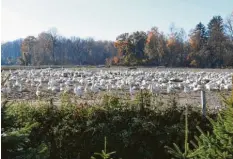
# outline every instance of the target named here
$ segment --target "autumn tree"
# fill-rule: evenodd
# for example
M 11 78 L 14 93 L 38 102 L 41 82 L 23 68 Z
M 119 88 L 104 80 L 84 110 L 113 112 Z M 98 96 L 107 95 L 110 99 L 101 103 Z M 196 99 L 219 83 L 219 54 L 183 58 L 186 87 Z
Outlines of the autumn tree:
M 163 65 L 164 59 L 166 52 L 166 43 L 165 38 L 163 34 L 159 32 L 157 27 L 154 27 L 148 32 L 147 37 L 146 43 L 144 51 L 145 51 L 145 55 L 149 58 L 148 59 L 147 63 L 148 62 L 152 64 L 159 65 Z
M 122 34 L 117 37 L 115 42 L 114 43 L 115 48 L 117 49 L 118 55 L 120 57 L 122 57 L 126 55 L 127 53 L 127 49 L 129 34 L 127 33 L 123 33 L 125 34 Z
M 167 58 L 166 60 L 168 65 L 172 67 L 175 66 L 181 66 L 183 64 L 185 57 L 185 52 L 184 43 L 185 33 L 183 29 L 177 28 L 176 28 L 174 24 L 173 24 L 170 29 L 170 33 L 167 40 L 167 50 L 168 48 Z
M 190 58 L 189 61 L 191 65 L 195 64 L 196 68 L 197 66 L 201 67 L 205 67 L 205 61 L 208 60 L 207 51 L 207 42 L 208 38 L 207 31 L 204 25 L 200 22 L 201 23 L 197 24 L 194 30 L 192 30 L 189 36 L 189 42 L 191 50 L 190 49 L 189 58 Z
M 47 32 L 43 32 L 39 34 L 37 40 L 36 51 L 37 49 L 37 54 L 36 56 L 38 65 L 44 64 L 45 65 L 51 64 L 53 63 L 51 51 L 52 49 L 51 37 L 50 34 L 46 33 Z
M 124 64 L 129 65 L 133 65 L 137 64 L 142 61 L 142 60 L 145 56 L 144 53 L 144 49 L 147 37 L 146 33 L 142 31 L 138 31 L 136 32 L 131 33 L 133 34 L 126 33 L 122 34 L 117 37 L 115 42 L 114 45 L 118 51 L 118 57 L 122 60 Z
M 117 65 L 119 62 L 119 58 L 116 56 L 114 56 L 112 60 L 113 62 L 113 64 Z
M 128 46 L 129 40 L 128 42 L 129 37 L 129 33 L 124 33 L 122 34 L 117 37 L 115 43 L 114 41 L 114 46 L 117 50 L 117 55 L 120 59 L 122 61 L 125 59 L 128 54 L 131 54 L 127 51 L 130 49 L 126 49 L 130 46 Z
M 29 36 L 23 40 L 21 47 L 21 51 L 22 55 L 20 59 L 20 60 L 22 64 L 27 66 L 28 65 L 32 64 L 32 57 L 34 56 L 35 52 L 35 46 L 36 38 L 33 36 Z

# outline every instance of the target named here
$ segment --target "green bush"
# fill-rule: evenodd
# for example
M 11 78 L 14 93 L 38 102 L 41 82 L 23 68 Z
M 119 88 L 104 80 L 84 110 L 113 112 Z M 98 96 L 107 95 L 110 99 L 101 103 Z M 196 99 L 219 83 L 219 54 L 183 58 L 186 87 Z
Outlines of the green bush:
M 169 105 L 159 107 L 158 105 L 154 106 L 148 103 L 154 103 L 149 100 L 149 95 L 145 93 L 143 108 L 141 112 L 141 102 L 131 104 L 130 102 L 122 102 L 119 98 L 106 96 L 103 100 L 102 106 L 77 105 L 73 103 L 64 95 L 61 106 L 55 107 L 50 103 L 41 103 L 35 106 L 28 103 L 22 103 L 8 104 L 2 107 L 2 135 L 2 158 L 9 158 L 14 159 L 19 158 L 30 159 L 28 158 L 53 159 L 57 159 L 90 158 L 94 153 L 102 151 L 104 136 L 108 141 L 108 152 L 117 151 L 110 157 L 115 158 L 132 158 L 136 159 L 153 158 L 167 159 L 171 157 L 164 148 L 165 145 L 172 146 L 172 143 L 176 143 L 181 146 L 184 141 L 184 107 L 178 106 L 176 102 Z M 190 139 L 194 139 L 193 136 L 197 135 L 199 131 L 195 128 L 197 124 L 202 130 L 211 131 L 210 122 L 204 122 L 199 110 L 193 109 L 189 111 L 188 120 L 190 129 L 188 135 Z M 215 117 L 214 113 L 209 116 Z
M 219 113 L 216 121 L 209 117 L 207 117 L 211 124 L 213 128 L 213 129 L 212 133 L 203 131 L 204 130 L 199 127 L 197 127 L 201 134 L 199 137 L 195 137 L 196 143 L 192 141 L 191 142 L 194 147 L 193 149 L 189 147 L 188 136 L 185 136 L 185 144 L 184 152 L 182 152 L 181 148 L 179 148 L 177 144 L 174 144 L 174 149 L 168 147 L 168 152 L 172 154 L 175 158 L 182 159 L 232 159 L 233 157 L 233 96 L 232 99 L 228 100 L 225 99 L 226 107 L 227 108 L 220 112 Z M 186 128 L 185 126 L 186 134 L 189 130 L 188 127 L 188 123 L 187 119 L 188 115 L 186 115 Z

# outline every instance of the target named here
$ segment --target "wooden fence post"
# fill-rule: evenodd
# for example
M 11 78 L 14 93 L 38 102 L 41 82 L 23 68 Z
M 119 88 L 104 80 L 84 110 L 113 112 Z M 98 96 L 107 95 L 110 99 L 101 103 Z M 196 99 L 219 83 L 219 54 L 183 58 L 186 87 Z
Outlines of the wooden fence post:
M 202 111 L 204 118 L 206 115 L 206 103 L 205 90 L 201 90 L 201 99 Z
M 143 94 L 143 90 L 141 88 L 140 92 L 141 96 L 141 101 L 140 105 L 141 103 L 140 110 L 142 113 L 144 111 L 144 107 Z

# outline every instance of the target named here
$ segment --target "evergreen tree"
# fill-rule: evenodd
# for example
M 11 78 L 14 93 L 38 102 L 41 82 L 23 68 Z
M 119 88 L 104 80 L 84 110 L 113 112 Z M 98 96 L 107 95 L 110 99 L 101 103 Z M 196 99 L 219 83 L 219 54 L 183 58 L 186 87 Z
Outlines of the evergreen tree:
M 208 58 L 210 59 L 210 67 L 219 67 L 223 66 L 223 57 L 225 53 L 224 46 L 224 45 L 226 41 L 226 37 L 224 33 L 224 29 L 223 18 L 222 20 L 221 16 L 214 16 L 210 21 L 208 25 L 208 47 L 209 53 L 210 53 Z
M 186 136 L 185 145 L 185 151 L 186 152 L 182 153 L 179 147 L 175 144 L 174 145 L 175 149 L 169 148 L 168 149 L 169 153 L 170 153 L 175 157 L 181 159 L 188 159 L 186 158 L 195 159 L 232 159 L 233 157 L 233 96 L 230 100 L 224 99 L 224 100 L 226 104 L 226 109 L 219 113 L 218 116 L 217 121 L 212 120 L 214 119 L 208 118 L 211 123 L 213 127 L 213 132 L 211 133 L 207 132 L 207 133 L 203 132 L 199 127 L 197 127 L 201 133 L 200 137 L 195 137 L 197 141 L 197 146 L 193 141 L 192 143 L 195 148 L 194 150 L 190 150 L 188 146 L 189 145 Z M 186 132 L 188 132 L 188 128 L 186 125 Z M 186 120 L 186 124 L 187 126 L 187 122 Z

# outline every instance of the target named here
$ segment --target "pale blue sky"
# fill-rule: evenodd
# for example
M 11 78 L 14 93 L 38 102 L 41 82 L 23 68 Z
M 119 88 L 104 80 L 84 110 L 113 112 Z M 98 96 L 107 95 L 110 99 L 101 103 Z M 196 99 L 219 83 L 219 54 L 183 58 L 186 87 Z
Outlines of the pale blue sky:
M 45 31 L 52 27 L 56 27 L 59 34 L 67 37 L 74 36 L 78 36 L 83 38 L 92 37 L 95 39 L 108 40 L 114 40 L 120 34 L 126 32 L 131 32 L 139 30 L 148 31 L 151 27 L 156 26 L 162 31 L 168 33 L 170 24 L 174 22 L 177 27 L 183 27 L 187 33 L 200 21 L 207 24 L 213 15 L 220 15 L 224 18 L 233 11 L 233 0 L 2 0 L 1 41 L 13 40 L 19 38 L 23 38 L 29 35 L 37 36 L 40 32 Z

